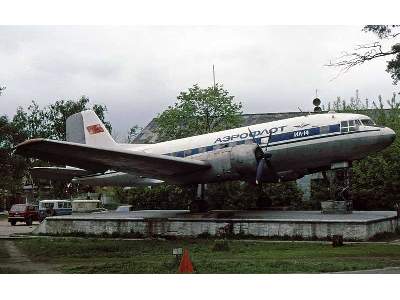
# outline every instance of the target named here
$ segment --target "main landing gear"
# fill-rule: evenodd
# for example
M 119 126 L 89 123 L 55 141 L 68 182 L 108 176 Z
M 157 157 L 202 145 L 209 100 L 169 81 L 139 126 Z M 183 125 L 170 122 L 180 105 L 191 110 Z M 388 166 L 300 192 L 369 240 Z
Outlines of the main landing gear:
M 206 202 L 206 197 L 207 185 L 205 184 L 198 184 L 197 186 L 196 199 L 192 201 L 189 205 L 190 212 L 195 213 L 201 213 L 208 212 L 209 206 L 207 200 Z
M 351 213 L 352 209 L 353 209 L 352 204 L 350 192 L 351 176 L 351 165 L 348 163 L 338 163 L 332 165 L 330 170 L 322 173 L 325 179 L 329 184 L 329 197 L 331 201 L 335 202 L 334 207 L 329 208 L 328 211 L 333 210 L 333 211 Z

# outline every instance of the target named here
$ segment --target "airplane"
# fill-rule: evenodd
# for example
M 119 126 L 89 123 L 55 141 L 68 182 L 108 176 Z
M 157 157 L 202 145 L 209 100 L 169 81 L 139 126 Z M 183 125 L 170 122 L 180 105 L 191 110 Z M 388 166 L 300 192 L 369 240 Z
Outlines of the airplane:
M 67 165 L 67 167 L 53 167 L 33 168 L 34 175 L 51 178 L 63 177 L 79 183 L 97 186 L 121 186 L 154 185 L 166 182 L 173 184 L 197 184 L 200 188 L 201 197 L 204 201 L 204 184 L 225 181 L 241 180 L 256 183 L 289 181 L 298 179 L 306 175 L 330 169 L 335 165 L 351 166 L 352 162 L 363 158 L 372 153 L 380 151 L 392 144 L 396 136 L 395 132 L 390 128 L 377 126 L 370 117 L 359 114 L 333 112 L 313 114 L 200 135 L 152 144 L 117 144 L 93 110 L 86 110 L 70 116 L 66 122 L 67 141 L 61 141 L 38 138 L 25 141 L 16 146 L 15 153 L 23 156 L 36 158 L 58 164 Z M 207 211 L 207 206 L 198 201 L 193 201 L 190 207 L 193 211 Z

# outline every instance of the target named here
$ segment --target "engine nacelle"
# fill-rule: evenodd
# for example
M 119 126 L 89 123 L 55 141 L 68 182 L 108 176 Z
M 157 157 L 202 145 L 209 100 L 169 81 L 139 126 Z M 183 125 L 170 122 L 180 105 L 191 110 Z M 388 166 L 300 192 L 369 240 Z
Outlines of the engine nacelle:
M 256 172 L 257 162 L 255 156 L 256 145 L 245 144 L 243 145 L 239 145 L 219 149 L 212 152 L 204 153 L 204 156 L 200 155 L 200 157 L 210 163 L 211 169 L 207 172 L 196 175 L 196 181 L 213 182 L 227 180 L 235 180 L 242 179 L 245 177 L 254 177 Z M 193 178 L 185 178 L 188 180 L 193 180 Z
M 257 169 L 257 158 L 263 155 L 262 151 L 256 144 L 244 144 L 242 145 L 236 145 L 232 147 L 226 147 L 216 150 L 199 154 L 195 159 L 200 159 L 208 162 L 212 166 L 209 170 L 200 172 L 192 175 L 185 175 L 185 177 L 179 178 L 179 182 L 185 181 L 189 183 L 196 182 L 215 182 L 229 180 L 246 180 L 255 181 Z M 306 170 L 279 170 L 279 168 L 269 169 L 265 168 L 261 181 L 271 182 L 288 181 L 295 180 L 304 176 Z M 272 153 L 273 157 L 271 161 L 273 165 L 275 161 L 279 161 L 279 157 L 275 156 L 275 153 Z
M 247 145 L 239 145 L 231 148 L 230 159 L 232 171 L 237 173 L 245 177 L 249 176 L 254 177 L 257 166 L 256 153 L 255 153 L 257 146 L 253 144 Z

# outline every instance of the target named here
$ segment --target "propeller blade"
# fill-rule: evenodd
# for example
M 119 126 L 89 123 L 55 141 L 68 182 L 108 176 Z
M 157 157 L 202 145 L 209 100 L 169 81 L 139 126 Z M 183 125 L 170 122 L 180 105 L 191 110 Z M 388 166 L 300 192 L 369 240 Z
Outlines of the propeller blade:
M 253 142 L 259 146 L 259 145 L 252 132 L 248 126 L 248 129 L 249 133 L 253 140 Z
M 268 139 L 266 144 L 265 147 L 265 152 L 262 148 L 258 142 L 250 128 L 248 126 L 248 129 L 249 133 L 253 140 L 253 141 L 257 146 L 256 152 L 255 154 L 257 162 L 256 177 L 256 183 L 257 185 L 261 183 L 262 176 L 263 170 L 267 164 L 267 168 L 271 169 L 272 171 L 271 157 L 272 157 L 271 153 L 267 153 L 268 146 L 270 142 L 271 134 L 268 135 Z M 261 138 L 259 140 L 261 143 Z
M 266 163 L 264 158 L 262 158 L 258 163 L 256 173 L 256 183 L 257 185 L 261 182 L 262 176 L 263 171 L 265 164 Z

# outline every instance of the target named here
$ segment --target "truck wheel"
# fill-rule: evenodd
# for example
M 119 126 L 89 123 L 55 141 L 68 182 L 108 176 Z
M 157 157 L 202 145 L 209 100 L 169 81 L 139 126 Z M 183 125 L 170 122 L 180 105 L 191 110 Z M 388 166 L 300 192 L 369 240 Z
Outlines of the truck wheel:
M 11 226 L 15 226 L 16 225 L 16 221 L 11 221 L 10 224 L 11 222 Z
M 30 216 L 26 221 L 26 225 L 29 226 L 33 225 L 32 224 L 32 219 Z

